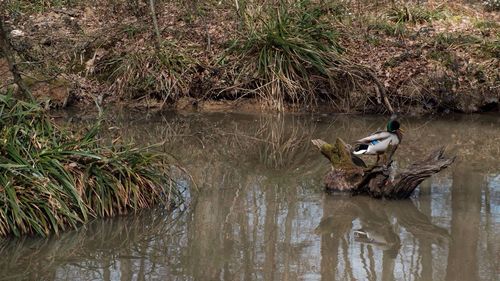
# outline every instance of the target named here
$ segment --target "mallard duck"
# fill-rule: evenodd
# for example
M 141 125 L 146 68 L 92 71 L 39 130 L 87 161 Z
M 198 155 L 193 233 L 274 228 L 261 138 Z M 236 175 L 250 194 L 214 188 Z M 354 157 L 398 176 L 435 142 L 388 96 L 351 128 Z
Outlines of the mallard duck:
M 400 143 L 402 139 L 402 131 L 400 128 L 400 123 L 396 120 L 396 116 L 394 114 L 387 124 L 386 131 L 380 131 L 376 132 L 369 136 L 362 139 L 356 141 L 355 144 L 353 154 L 356 155 L 377 155 L 377 162 L 378 164 L 381 155 L 386 153 L 390 146 L 392 147 L 389 157 L 390 160 L 393 154 L 397 147 Z

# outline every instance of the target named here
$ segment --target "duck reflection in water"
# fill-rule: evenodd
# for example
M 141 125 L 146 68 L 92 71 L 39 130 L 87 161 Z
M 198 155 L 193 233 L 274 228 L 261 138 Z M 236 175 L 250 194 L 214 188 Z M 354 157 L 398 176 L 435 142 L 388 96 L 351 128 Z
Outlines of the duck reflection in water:
M 322 256 L 321 267 L 322 280 L 348 279 L 353 280 L 358 279 L 354 275 L 356 270 L 360 270 L 356 264 L 359 258 L 363 268 L 366 272 L 365 278 L 369 280 L 377 280 L 377 274 L 374 260 L 381 255 L 375 255 L 374 251 L 382 251 L 382 280 L 394 280 L 395 259 L 401 252 L 401 241 L 404 237 L 403 228 L 416 239 L 415 246 L 424 240 L 440 246 L 449 241 L 449 235 L 447 230 L 432 223 L 426 215 L 419 211 L 412 201 L 407 200 L 401 201 L 382 201 L 360 196 L 356 197 L 345 195 L 325 195 L 324 204 L 324 212 L 322 220 L 315 230 L 315 233 L 321 236 L 321 252 Z M 336 269 L 342 264 L 345 268 L 341 270 Z M 350 276 L 337 276 L 342 273 Z

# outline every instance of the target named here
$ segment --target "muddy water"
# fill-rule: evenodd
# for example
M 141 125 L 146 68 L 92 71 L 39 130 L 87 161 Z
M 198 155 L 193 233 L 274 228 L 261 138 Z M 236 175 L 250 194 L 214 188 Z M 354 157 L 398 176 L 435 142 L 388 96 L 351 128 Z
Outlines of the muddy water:
M 411 200 L 385 201 L 335 194 L 330 196 L 322 191 L 322 178 L 328 169 L 328 163 L 310 144 L 310 139 L 319 138 L 330 141 L 339 136 L 346 140 L 354 140 L 383 126 L 386 118 L 346 116 L 275 116 L 224 114 L 161 115 L 120 117 L 110 121 L 109 137 L 123 136 L 144 144 L 166 141 L 160 148 L 177 156 L 195 179 L 198 191 L 182 177 L 178 181 L 187 188 L 188 204 L 174 214 L 160 210 L 147 210 L 136 215 L 95 221 L 80 229 L 47 239 L 0 240 L 0 280 L 500 280 L 500 116 L 457 116 L 435 119 L 403 119 L 404 141 L 397 154 L 397 164 L 402 168 L 439 145 L 447 145 L 449 153 L 459 157 L 453 166 L 423 183 Z

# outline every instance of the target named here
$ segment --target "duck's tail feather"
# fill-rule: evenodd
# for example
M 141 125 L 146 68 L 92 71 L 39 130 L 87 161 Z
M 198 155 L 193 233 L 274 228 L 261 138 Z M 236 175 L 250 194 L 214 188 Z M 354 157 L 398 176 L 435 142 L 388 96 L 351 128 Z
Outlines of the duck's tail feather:
M 351 158 L 352 162 L 356 165 L 360 167 L 368 168 L 367 167 L 367 166 L 365 162 L 360 158 L 357 156 L 353 154 L 352 153 Z
M 367 152 L 369 146 L 366 144 L 358 144 L 360 145 L 356 146 L 353 152 L 354 155 L 359 155 L 363 154 Z

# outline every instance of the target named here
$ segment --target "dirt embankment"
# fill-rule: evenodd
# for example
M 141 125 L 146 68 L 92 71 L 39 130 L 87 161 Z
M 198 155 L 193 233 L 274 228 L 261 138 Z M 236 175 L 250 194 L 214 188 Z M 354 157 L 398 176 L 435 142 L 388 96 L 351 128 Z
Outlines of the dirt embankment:
M 402 1 L 393 6 L 391 1 L 357 1 L 364 4 L 350 6 L 334 1 L 327 6 L 321 1 L 308 1 L 307 5 L 293 8 L 301 13 L 288 13 L 288 22 L 297 24 L 277 28 L 287 35 L 298 29 L 298 35 L 311 30 L 329 33 L 322 36 L 303 37 L 304 43 L 295 43 L 302 38 L 271 37 L 277 35 L 259 24 L 258 19 L 270 21 L 269 14 L 264 15 L 265 1 L 255 1 L 236 7 L 233 1 L 205 2 L 195 1 L 155 1 L 159 39 L 156 35 L 148 1 L 124 1 L 94 2 L 81 1 L 46 1 L 40 4 L 10 5 L 4 11 L 11 39 L 24 78 L 37 96 L 53 106 L 102 103 L 125 103 L 132 106 L 173 107 L 190 110 L 254 110 L 258 109 L 357 112 L 383 112 L 387 109 L 380 101 L 380 92 L 375 85 L 382 85 L 392 107 L 399 111 L 414 113 L 499 111 L 500 83 L 500 16 L 498 11 L 487 11 L 480 3 L 467 4 L 445 1 L 429 1 L 424 4 Z M 317 47 L 317 54 L 287 57 L 287 50 L 298 52 L 315 45 L 306 40 L 321 40 L 322 45 L 335 44 L 337 49 Z M 376 83 L 347 67 L 349 63 L 369 70 L 377 79 Z M 0 68 L 4 89 L 11 81 L 5 59 L 0 59 Z M 261 50 L 270 45 L 269 50 L 277 51 L 272 64 L 266 61 Z M 336 67 L 316 66 L 325 62 Z M 331 56 L 333 50 L 338 50 L 339 54 Z M 316 17 L 309 20 L 304 14 Z M 32 3 L 20 0 L 15 3 Z M 263 30 L 269 34 L 258 34 Z

